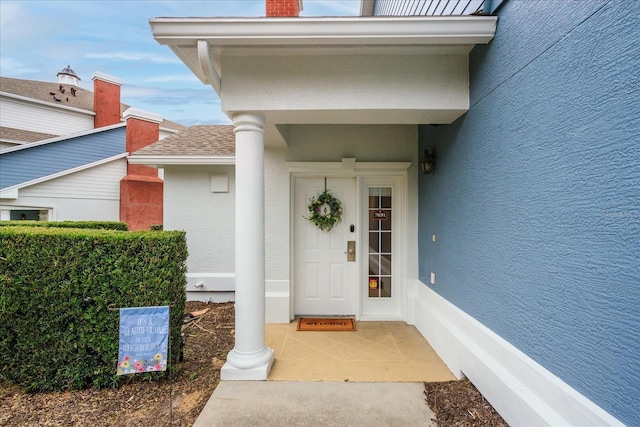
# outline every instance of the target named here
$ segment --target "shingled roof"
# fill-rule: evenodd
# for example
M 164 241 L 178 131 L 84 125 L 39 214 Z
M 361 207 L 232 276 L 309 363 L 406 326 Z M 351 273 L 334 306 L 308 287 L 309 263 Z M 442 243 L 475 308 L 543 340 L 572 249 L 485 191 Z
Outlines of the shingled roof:
M 156 142 L 135 152 L 136 156 L 144 155 L 145 156 L 224 156 L 235 155 L 235 138 L 232 125 L 209 125 L 207 126 L 192 126 L 177 133 L 169 136 L 160 141 Z
M 87 90 L 73 85 L 20 79 L 4 77 L 0 77 L 0 91 L 57 105 L 62 105 L 89 111 L 93 111 L 93 92 Z M 168 129 L 179 130 L 186 128 L 183 125 L 164 119 L 160 126 Z M 121 103 L 120 109 L 121 114 L 129 108 L 129 105 Z
M 11 128 L 0 126 L 0 140 L 10 141 L 33 142 L 40 141 L 56 137 L 57 135 L 43 133 L 24 130 Z

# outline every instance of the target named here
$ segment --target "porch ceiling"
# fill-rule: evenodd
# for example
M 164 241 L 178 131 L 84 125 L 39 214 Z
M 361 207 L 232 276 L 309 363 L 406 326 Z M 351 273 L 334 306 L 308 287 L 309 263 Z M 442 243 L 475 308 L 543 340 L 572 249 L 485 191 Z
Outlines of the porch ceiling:
M 432 62 L 432 58 L 466 57 L 475 44 L 487 44 L 495 34 L 497 20 L 496 16 L 429 16 L 425 17 L 335 17 L 305 18 L 155 18 L 150 21 L 153 36 L 160 44 L 167 45 L 203 83 L 211 85 L 221 98 L 224 113 L 231 115 L 241 107 L 251 107 L 265 114 L 268 125 L 302 123 L 444 123 L 454 120 L 467 110 L 459 101 L 440 108 L 431 101 L 421 105 L 406 104 L 398 100 L 374 104 L 375 100 L 361 104 L 349 101 L 369 92 L 363 81 L 379 90 L 391 79 L 403 80 L 403 67 L 390 65 L 399 58 L 413 58 L 413 75 L 430 75 L 430 69 L 421 70 L 420 64 Z M 276 96 L 256 96 L 255 75 L 241 73 L 245 70 L 266 67 L 268 72 L 276 69 L 281 58 L 292 61 L 281 67 L 297 74 L 290 80 L 299 85 L 286 98 L 278 98 L 281 88 L 271 86 Z M 346 73 L 355 92 L 346 94 L 339 87 L 333 95 L 322 84 L 341 75 Z M 456 84 L 468 90 L 468 69 L 464 80 Z M 259 80 L 269 85 L 277 80 L 259 75 Z M 314 88 L 325 97 L 319 101 L 313 94 Z M 314 73 L 314 65 L 328 63 L 325 67 Z M 381 64 L 384 74 L 372 77 Z M 311 102 L 300 105 L 301 94 Z M 243 101 L 252 97 L 256 100 L 253 104 Z M 340 94 L 349 99 L 340 104 Z M 390 99 L 386 94 L 379 94 L 380 99 Z M 444 67 L 442 73 L 448 76 L 448 70 Z M 432 98 L 443 97 L 437 92 Z M 426 83 L 437 86 L 438 81 Z M 364 58 L 358 69 L 359 58 Z

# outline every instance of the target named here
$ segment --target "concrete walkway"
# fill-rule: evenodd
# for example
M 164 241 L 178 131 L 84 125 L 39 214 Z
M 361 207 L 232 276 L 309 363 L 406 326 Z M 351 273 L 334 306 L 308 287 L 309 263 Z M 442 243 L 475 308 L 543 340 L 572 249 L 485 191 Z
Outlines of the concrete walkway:
M 436 427 L 435 416 L 427 404 L 425 399 L 423 383 L 417 382 L 390 383 L 376 382 L 308 382 L 286 381 L 223 381 L 218 386 L 195 423 L 193 427 L 230 426 L 315 426 L 421 426 Z
M 358 322 L 356 332 L 304 332 L 296 330 L 296 324 L 266 324 L 266 344 L 274 350 L 275 361 L 267 381 L 224 381 L 219 384 L 194 425 L 198 427 L 223 426 L 312 426 L 316 427 L 329 426 L 412 426 L 435 426 L 435 416 L 425 401 L 424 382 L 445 381 L 456 379 L 415 327 L 402 322 Z

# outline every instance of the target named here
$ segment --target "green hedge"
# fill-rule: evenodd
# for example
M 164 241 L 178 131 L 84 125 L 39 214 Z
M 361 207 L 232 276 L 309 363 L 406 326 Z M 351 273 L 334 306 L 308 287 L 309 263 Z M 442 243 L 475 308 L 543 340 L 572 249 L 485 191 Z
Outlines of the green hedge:
M 0 227 L 0 354 L 2 358 L 0 376 L 20 385 L 28 391 L 59 390 L 72 388 L 116 386 L 123 377 L 115 377 L 119 340 L 119 312 L 107 308 L 172 305 L 170 313 L 172 364 L 176 364 L 181 350 L 181 327 L 184 318 L 187 250 L 184 232 L 128 232 L 99 230 L 24 227 Z
M 108 221 L 34 221 L 17 220 L 13 221 L 0 221 L 0 226 L 20 226 L 43 227 L 66 228 L 97 229 L 117 230 L 126 231 L 128 230 L 127 224 L 122 222 Z

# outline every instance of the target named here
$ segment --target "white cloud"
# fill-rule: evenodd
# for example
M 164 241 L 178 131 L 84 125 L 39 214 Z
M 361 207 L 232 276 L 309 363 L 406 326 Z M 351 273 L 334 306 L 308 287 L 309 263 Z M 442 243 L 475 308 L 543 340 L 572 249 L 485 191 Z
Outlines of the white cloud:
M 0 3 L 0 25 L 3 27 L 7 26 L 16 21 L 22 11 L 19 4 L 15 2 L 4 1 Z
M 13 58 L 4 56 L 0 56 L 0 75 L 5 76 L 12 76 L 29 74 L 38 72 L 39 70 L 33 67 Z
M 0 0 L 0 41 L 3 46 L 10 43 L 18 45 L 30 44 L 47 33 L 56 26 L 55 20 L 48 20 L 34 13 L 31 7 L 34 6 L 31 2 L 25 2 Z

